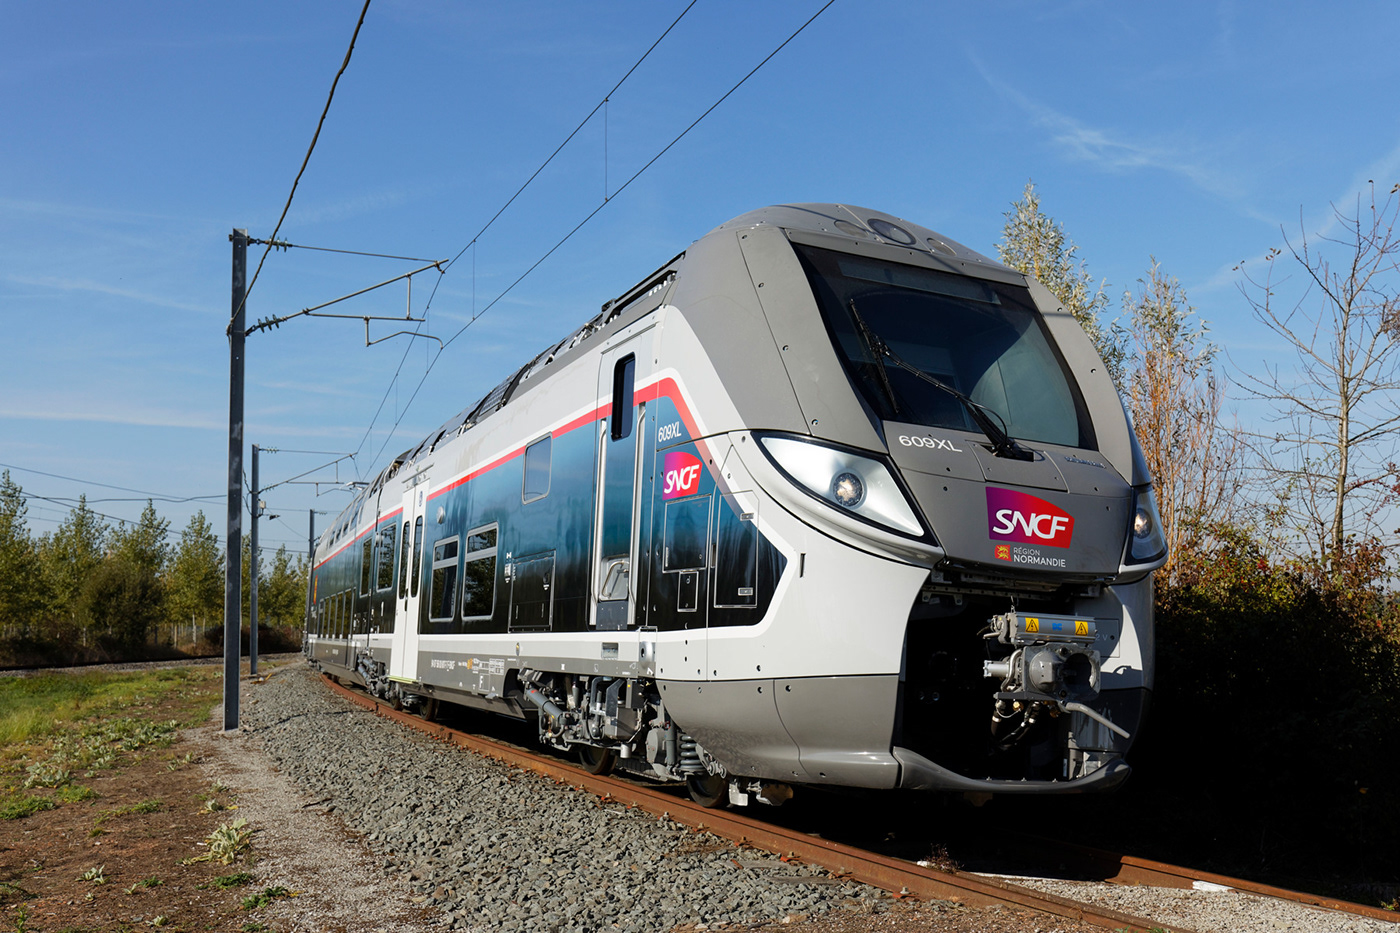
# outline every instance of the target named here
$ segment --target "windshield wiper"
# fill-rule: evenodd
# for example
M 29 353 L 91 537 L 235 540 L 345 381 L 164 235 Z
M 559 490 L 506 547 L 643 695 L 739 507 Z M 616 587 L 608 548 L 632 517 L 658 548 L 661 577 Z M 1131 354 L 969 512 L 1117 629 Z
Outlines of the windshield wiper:
M 1009 435 L 1002 425 L 993 420 L 992 415 L 999 421 L 1000 415 L 954 387 L 947 384 L 921 369 L 910 364 L 892 350 L 884 340 L 870 330 L 859 313 L 853 298 L 850 302 L 851 310 L 864 338 L 876 355 L 881 381 L 893 404 L 894 394 L 882 357 L 887 357 L 898 367 L 958 399 L 978 426 L 992 443 L 992 451 L 996 456 L 1025 461 L 1034 461 L 1034 453 L 1022 445 Z
M 884 342 L 872 333 L 857 309 L 854 299 L 849 302 L 850 309 L 864 341 L 875 362 L 875 367 L 881 383 L 892 409 L 893 414 L 897 416 L 899 412 L 899 407 L 884 361 Z

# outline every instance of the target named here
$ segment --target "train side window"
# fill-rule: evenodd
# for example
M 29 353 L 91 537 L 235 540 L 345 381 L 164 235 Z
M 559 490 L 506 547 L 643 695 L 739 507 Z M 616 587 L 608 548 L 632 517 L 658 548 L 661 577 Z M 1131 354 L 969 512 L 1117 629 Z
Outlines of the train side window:
M 616 364 L 614 373 L 612 403 L 610 422 L 610 436 L 613 441 L 630 437 L 633 427 L 634 405 L 635 355 L 629 355 Z
M 497 538 L 498 526 L 492 525 L 471 531 L 468 535 L 463 575 L 462 619 L 480 619 L 489 618 L 493 615 L 496 572 Z
M 524 474 L 522 500 L 527 503 L 547 496 L 550 488 L 552 438 L 547 436 L 526 447 L 524 458 Z
M 454 537 L 436 542 L 434 546 L 432 575 L 430 587 L 429 618 L 434 621 L 450 621 L 455 613 L 455 601 L 457 586 L 459 538 Z
M 419 589 L 419 583 L 421 574 L 423 543 L 423 516 L 418 516 L 414 523 L 412 567 L 411 574 L 411 596 L 417 597 Z
M 378 590 L 390 589 L 393 584 L 394 569 L 396 526 L 391 524 L 384 527 L 380 535 L 380 540 L 378 546 L 377 576 L 376 585 Z
M 663 572 L 703 569 L 706 565 L 706 555 L 709 528 L 710 496 L 706 495 L 683 500 L 667 502 L 665 514 Z
M 399 599 L 407 598 L 408 576 L 407 570 L 410 541 L 409 533 L 410 529 L 409 522 L 404 520 L 400 544 L 399 593 Z
M 360 582 L 360 596 L 368 595 L 370 589 L 371 571 L 373 560 L 373 534 L 368 534 L 362 546 L 362 554 Z

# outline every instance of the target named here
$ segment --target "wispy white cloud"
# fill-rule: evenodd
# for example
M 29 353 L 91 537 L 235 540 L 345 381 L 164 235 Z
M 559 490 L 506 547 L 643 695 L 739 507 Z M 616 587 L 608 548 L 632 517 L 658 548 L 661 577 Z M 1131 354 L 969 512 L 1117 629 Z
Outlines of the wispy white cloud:
M 1206 192 L 1233 201 L 1239 201 L 1245 193 L 1238 179 L 1210 165 L 1208 154 L 1199 143 L 1175 141 L 1144 141 L 1115 130 L 1092 126 L 1033 98 L 994 76 L 973 51 L 968 55 L 983 79 L 992 89 L 1026 113 L 1032 124 L 1048 133 L 1050 141 L 1072 159 L 1093 164 L 1109 172 L 1128 172 L 1140 170 L 1157 170 L 1180 176 Z
M 56 202 L 0 197 L 0 209 L 7 213 L 33 215 L 62 219 L 90 221 L 100 221 L 105 224 L 118 223 L 144 223 L 152 221 L 166 222 L 185 219 L 170 215 Z
M 1384 199 L 1393 186 L 1400 182 L 1400 140 L 1390 150 L 1356 172 L 1344 187 L 1341 195 L 1326 205 L 1298 205 L 1298 215 L 1288 219 L 1264 218 L 1277 228 L 1278 238 L 1255 254 L 1222 265 L 1207 279 L 1191 286 L 1192 294 L 1207 293 L 1223 289 L 1238 290 L 1246 272 L 1262 277 L 1267 271 L 1268 252 L 1271 247 L 1284 248 L 1284 237 L 1298 244 L 1304 230 L 1309 239 L 1328 236 L 1335 231 L 1338 223 L 1337 211 L 1344 216 L 1357 212 L 1359 198 L 1362 211 L 1368 202 L 1373 184 L 1378 201 Z
M 24 409 L 0 408 L 0 419 L 61 422 L 84 422 L 149 427 L 227 431 L 228 423 L 217 418 L 193 413 L 164 410 L 140 410 L 128 408 L 110 411 L 91 409 L 86 410 Z
M 124 298 L 150 305 L 198 313 L 216 314 L 221 313 L 210 306 L 177 301 L 167 297 L 120 288 L 106 283 L 83 279 L 69 279 L 49 276 L 43 277 L 32 277 L 12 275 L 5 275 L 3 281 L 22 285 L 64 291 L 84 291 Z

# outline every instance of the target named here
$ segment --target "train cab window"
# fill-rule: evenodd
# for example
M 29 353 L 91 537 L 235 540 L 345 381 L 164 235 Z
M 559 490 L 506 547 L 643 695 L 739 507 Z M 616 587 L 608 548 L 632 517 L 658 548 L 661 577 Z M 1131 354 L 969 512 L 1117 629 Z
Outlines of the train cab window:
M 433 562 L 430 590 L 429 619 L 436 621 L 449 621 L 454 617 L 457 584 L 459 538 L 454 537 L 434 543 Z
M 360 596 L 369 595 L 373 558 L 373 535 L 367 535 L 362 545 L 360 587 Z
M 703 569 L 706 565 L 706 552 L 708 543 L 710 496 L 706 495 L 683 500 L 667 502 L 665 514 L 663 572 Z
M 413 563 L 411 573 L 411 596 L 417 597 L 419 589 L 419 583 L 421 572 L 423 544 L 423 517 L 419 516 L 415 519 L 413 541 Z
M 1096 447 L 1092 425 L 1080 390 L 1026 287 L 799 245 L 797 249 L 831 337 L 853 383 L 883 419 L 958 430 L 977 430 L 968 406 L 989 410 L 1009 435 L 1019 439 L 1090 449 Z
M 634 408 L 635 355 L 630 355 L 616 363 L 614 374 L 612 402 L 610 422 L 610 436 L 612 440 L 620 440 L 630 436 L 633 428 Z
M 399 578 L 399 598 L 402 599 L 407 597 L 408 578 L 407 567 L 410 540 L 409 536 L 410 528 L 409 521 L 404 521 L 402 528 L 400 547 Z
M 389 589 L 393 586 L 394 569 L 396 526 L 391 524 L 384 527 L 379 535 L 376 582 L 376 588 L 381 591 Z
M 496 574 L 497 526 L 493 525 L 474 530 L 468 534 L 463 577 L 462 612 L 463 619 L 479 619 L 490 618 L 493 612 Z
M 550 488 L 551 470 L 551 456 L 552 438 L 547 436 L 526 447 L 524 458 L 523 501 L 527 503 L 547 496 Z

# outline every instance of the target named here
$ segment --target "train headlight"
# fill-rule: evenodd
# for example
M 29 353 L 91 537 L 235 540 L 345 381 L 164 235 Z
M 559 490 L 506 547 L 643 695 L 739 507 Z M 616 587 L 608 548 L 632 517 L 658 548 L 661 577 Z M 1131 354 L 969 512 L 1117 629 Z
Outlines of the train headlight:
M 859 476 L 851 472 L 843 472 L 835 477 L 832 482 L 832 498 L 839 504 L 848 508 L 856 508 L 864 500 L 865 494 L 864 484 Z
M 887 466 L 879 460 L 810 440 L 781 435 L 755 435 L 760 447 L 779 470 L 806 492 L 865 521 L 912 536 L 924 536 L 924 528 Z
M 1142 563 L 1155 560 L 1165 553 L 1166 545 L 1161 525 L 1161 520 L 1151 487 L 1136 490 L 1132 525 L 1129 537 L 1129 563 Z

